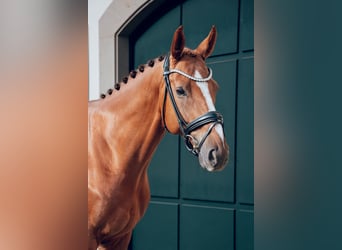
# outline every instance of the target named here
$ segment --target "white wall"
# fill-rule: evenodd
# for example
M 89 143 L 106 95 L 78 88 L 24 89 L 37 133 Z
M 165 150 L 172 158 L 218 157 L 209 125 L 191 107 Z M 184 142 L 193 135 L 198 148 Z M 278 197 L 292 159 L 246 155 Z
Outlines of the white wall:
M 143 10 L 147 6 L 153 2 L 153 0 L 88 0 L 88 8 L 89 52 L 89 100 L 98 99 L 100 94 L 105 92 L 108 88 L 112 88 L 116 80 L 118 68 L 117 61 L 118 55 L 116 55 L 118 48 L 114 48 L 117 46 L 116 36 L 121 29 L 138 13 Z
M 88 68 L 89 76 L 89 100 L 98 99 L 100 92 L 100 53 L 99 40 L 100 42 L 99 35 L 99 21 L 101 17 L 110 4 L 114 0 L 88 0 L 88 31 L 89 61 L 89 70 Z

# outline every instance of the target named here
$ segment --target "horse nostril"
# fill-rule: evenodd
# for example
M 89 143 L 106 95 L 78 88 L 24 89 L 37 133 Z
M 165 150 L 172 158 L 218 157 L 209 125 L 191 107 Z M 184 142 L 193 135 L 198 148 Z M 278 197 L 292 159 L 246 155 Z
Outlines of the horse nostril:
M 212 166 L 215 166 L 217 163 L 217 149 L 211 149 L 209 152 L 208 158 L 210 163 L 211 163 Z

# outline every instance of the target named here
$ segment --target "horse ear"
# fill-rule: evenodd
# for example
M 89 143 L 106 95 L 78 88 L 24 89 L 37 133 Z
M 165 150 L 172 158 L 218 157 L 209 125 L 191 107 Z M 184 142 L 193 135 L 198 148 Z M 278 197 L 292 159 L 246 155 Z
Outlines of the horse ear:
M 175 32 L 173 38 L 171 46 L 171 54 L 177 61 L 181 58 L 185 44 L 185 38 L 183 30 L 183 26 L 179 26 Z
M 200 43 L 196 49 L 197 53 L 199 54 L 205 59 L 211 55 L 214 49 L 216 41 L 217 35 L 216 27 L 214 26 L 213 25 L 207 37 Z

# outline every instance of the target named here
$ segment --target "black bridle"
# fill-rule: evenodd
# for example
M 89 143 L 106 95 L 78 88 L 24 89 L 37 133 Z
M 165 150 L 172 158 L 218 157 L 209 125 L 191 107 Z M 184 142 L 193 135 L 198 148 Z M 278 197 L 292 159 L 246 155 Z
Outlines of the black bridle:
M 210 68 L 208 68 L 209 72 L 209 76 L 206 78 L 197 78 L 189 75 L 179 70 L 175 69 L 169 70 L 169 54 L 165 58 L 163 69 L 164 70 L 165 90 L 163 106 L 162 114 L 164 126 L 167 131 L 168 131 L 165 120 L 165 112 L 166 92 L 168 92 L 171 102 L 176 114 L 178 121 L 181 134 L 184 139 L 186 147 L 190 152 L 196 156 L 198 156 L 202 145 L 213 129 L 217 124 L 221 124 L 223 128 L 223 116 L 219 112 L 215 111 L 210 111 L 205 114 L 200 116 L 194 120 L 189 123 L 185 121 L 178 108 L 173 94 L 169 78 L 170 73 L 178 73 L 192 80 L 200 82 L 205 82 L 211 79 L 212 72 Z M 199 142 L 192 136 L 191 137 L 191 132 L 209 123 L 212 123 L 205 134 Z M 195 144 L 191 143 L 194 142 Z

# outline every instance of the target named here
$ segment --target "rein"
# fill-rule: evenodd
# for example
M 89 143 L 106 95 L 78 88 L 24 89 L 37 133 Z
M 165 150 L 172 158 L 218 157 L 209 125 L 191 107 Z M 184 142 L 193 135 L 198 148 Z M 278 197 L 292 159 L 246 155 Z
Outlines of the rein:
M 169 79 L 169 75 L 173 73 L 177 73 L 182 75 L 194 81 L 199 82 L 206 82 L 212 78 L 212 70 L 208 67 L 209 73 L 208 77 L 204 78 L 200 78 L 194 77 L 189 75 L 184 72 L 177 69 L 169 69 L 169 55 L 166 55 L 163 67 L 164 72 L 163 74 L 165 82 L 165 91 L 163 104 L 162 117 L 165 129 L 170 132 L 166 126 L 165 117 L 165 106 L 167 91 L 176 114 L 182 136 L 185 142 L 186 147 L 190 152 L 196 156 L 198 156 L 202 145 L 213 129 L 217 124 L 221 124 L 223 128 L 223 116 L 219 112 L 215 111 L 210 111 L 205 114 L 200 116 L 194 120 L 189 123 L 186 122 L 178 108 L 172 91 L 171 84 Z M 205 134 L 199 142 L 192 136 L 191 137 L 191 132 L 209 123 L 212 123 Z M 195 141 L 195 144 L 191 143 Z

